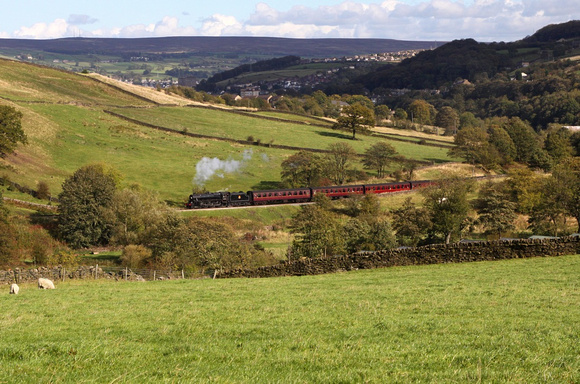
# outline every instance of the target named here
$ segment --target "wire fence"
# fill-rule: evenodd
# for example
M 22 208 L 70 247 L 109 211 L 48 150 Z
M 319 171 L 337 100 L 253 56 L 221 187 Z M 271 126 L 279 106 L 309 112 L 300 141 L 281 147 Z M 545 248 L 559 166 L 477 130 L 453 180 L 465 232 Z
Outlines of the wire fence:
M 215 270 L 207 270 L 200 272 L 187 271 L 183 269 L 179 270 L 148 269 L 140 268 L 135 268 L 108 266 L 99 267 L 97 264 L 94 268 L 95 279 L 102 278 L 114 278 L 117 280 L 135 280 L 148 281 L 165 280 L 188 279 L 211 278 L 215 278 L 216 272 Z

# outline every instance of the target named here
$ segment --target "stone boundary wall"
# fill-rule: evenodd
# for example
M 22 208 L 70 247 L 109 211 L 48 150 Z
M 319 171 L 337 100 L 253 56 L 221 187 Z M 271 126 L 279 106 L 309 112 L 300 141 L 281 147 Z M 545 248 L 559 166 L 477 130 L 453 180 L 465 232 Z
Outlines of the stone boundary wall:
M 362 269 L 369 269 L 400 266 L 487 261 L 523 258 L 568 255 L 580 253 L 580 236 L 554 239 L 538 239 L 504 240 L 464 243 L 431 245 L 413 248 L 386 250 L 374 252 L 360 252 L 355 254 L 314 259 L 303 259 L 271 266 L 248 270 L 233 270 L 217 273 L 216 278 L 259 278 L 285 276 L 291 276 L 314 275 Z

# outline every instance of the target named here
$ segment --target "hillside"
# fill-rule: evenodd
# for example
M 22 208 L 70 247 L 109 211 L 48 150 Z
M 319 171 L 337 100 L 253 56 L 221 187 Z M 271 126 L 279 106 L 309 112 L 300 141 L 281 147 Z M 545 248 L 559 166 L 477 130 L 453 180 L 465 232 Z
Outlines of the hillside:
M 503 71 L 516 69 L 520 66 L 522 61 L 531 62 L 543 62 L 561 58 L 574 56 L 580 54 L 580 21 L 572 21 L 568 23 L 547 26 L 539 30 L 535 34 L 520 41 L 508 43 L 479 43 L 472 39 L 456 40 L 443 45 L 436 49 L 422 52 L 396 66 L 385 66 L 367 75 L 362 76 L 354 81 L 363 85 L 372 91 L 377 88 L 393 88 L 432 89 L 451 84 L 459 78 L 466 79 L 473 82 L 484 74 L 490 78 Z
M 297 150 L 276 148 L 276 144 L 321 151 L 333 142 L 346 142 L 354 145 L 358 153 L 363 153 L 366 148 L 381 138 L 368 135 L 353 143 L 346 135 L 327 128 L 281 119 L 273 123 L 268 116 L 240 114 L 218 109 L 182 107 L 192 102 L 157 91 L 117 83 L 101 77 L 96 78 L 34 65 L 0 59 L 0 103 L 14 107 L 24 114 L 23 127 L 29 138 L 29 144 L 18 148 L 17 152 L 1 161 L 1 175 L 34 190 L 40 181 L 47 182 L 54 197 L 59 193 L 63 180 L 81 166 L 96 162 L 104 162 L 115 166 L 124 176 L 124 184 L 138 183 L 159 193 L 161 198 L 179 206 L 192 189 L 192 181 L 196 174 L 196 165 L 204 157 L 244 161 L 238 173 L 228 173 L 211 178 L 205 186 L 211 190 L 237 190 L 262 189 L 277 185 L 280 179 L 280 163 Z M 407 158 L 439 163 L 450 161 L 445 148 L 427 146 L 405 141 L 393 141 L 393 145 Z M 246 139 L 250 136 L 275 146 L 247 144 Z M 190 133 L 200 134 L 207 138 L 193 137 Z M 166 130 L 151 129 L 152 124 Z
M 120 39 L 116 38 L 71 38 L 47 40 L 9 39 L 0 39 L 0 50 L 30 50 L 55 53 L 61 53 L 78 55 L 91 54 L 125 56 L 148 54 L 154 55 L 215 54 L 229 55 L 234 54 L 244 55 L 266 54 L 272 57 L 290 55 L 309 57 L 329 57 L 384 52 L 391 52 L 412 49 L 429 49 L 438 43 L 427 41 L 408 41 L 388 39 L 307 39 L 275 38 L 265 37 L 175 37 Z

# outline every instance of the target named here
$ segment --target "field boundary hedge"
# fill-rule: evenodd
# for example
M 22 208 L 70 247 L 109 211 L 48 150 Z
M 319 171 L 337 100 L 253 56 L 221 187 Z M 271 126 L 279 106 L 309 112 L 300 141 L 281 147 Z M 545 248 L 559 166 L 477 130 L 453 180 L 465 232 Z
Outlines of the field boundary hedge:
M 312 259 L 303 259 L 255 269 L 239 269 L 221 272 L 217 272 L 216 278 L 262 278 L 269 277 L 315 275 L 363 269 L 370 269 L 401 266 L 487 261 L 538 257 L 570 255 L 580 253 L 580 237 L 575 236 L 552 239 L 537 239 L 503 240 L 463 243 L 430 245 L 412 248 L 385 250 L 374 252 L 361 252 L 353 254 Z

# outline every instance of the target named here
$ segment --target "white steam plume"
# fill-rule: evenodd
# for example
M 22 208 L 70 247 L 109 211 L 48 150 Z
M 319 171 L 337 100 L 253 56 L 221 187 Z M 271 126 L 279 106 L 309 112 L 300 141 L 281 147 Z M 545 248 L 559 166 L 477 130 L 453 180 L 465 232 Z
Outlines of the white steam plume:
M 242 156 L 242 160 L 233 160 L 235 159 L 221 160 L 216 157 L 212 158 L 204 157 L 196 164 L 196 175 L 193 180 L 193 183 L 198 186 L 202 186 L 211 178 L 215 175 L 223 178 L 225 174 L 237 172 L 244 166 L 247 161 L 251 160 L 253 152 L 249 149 L 244 151 Z

